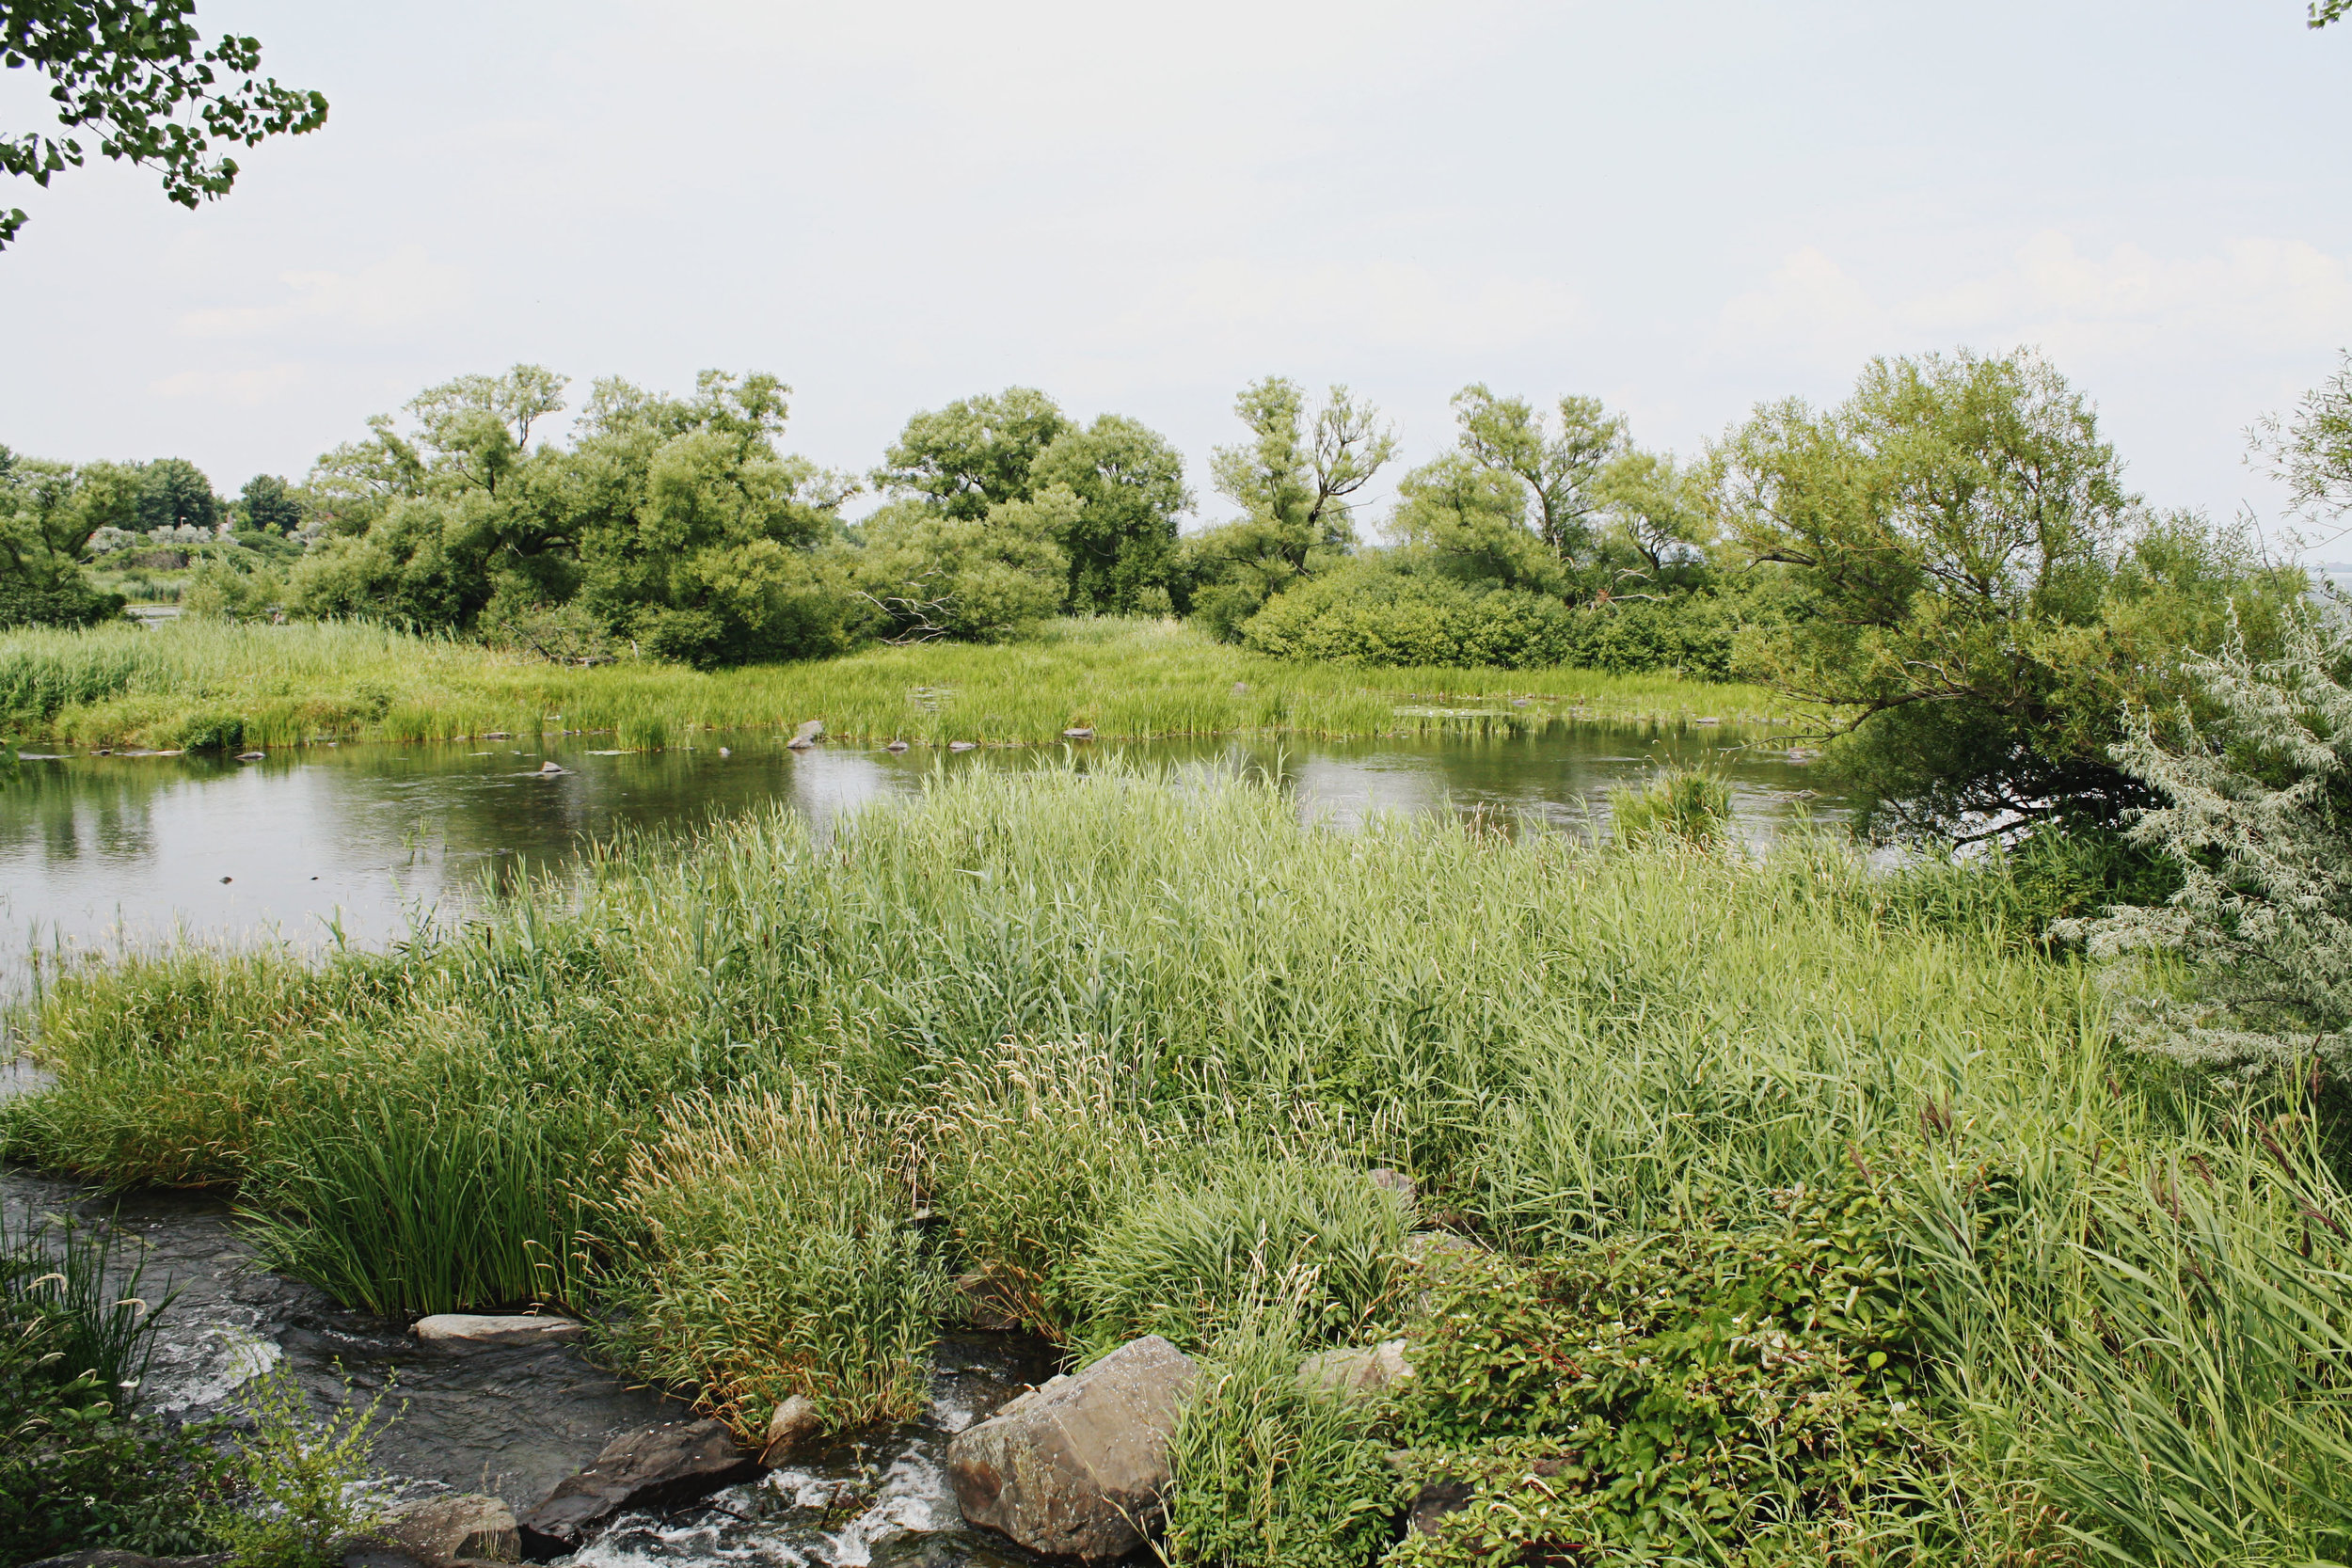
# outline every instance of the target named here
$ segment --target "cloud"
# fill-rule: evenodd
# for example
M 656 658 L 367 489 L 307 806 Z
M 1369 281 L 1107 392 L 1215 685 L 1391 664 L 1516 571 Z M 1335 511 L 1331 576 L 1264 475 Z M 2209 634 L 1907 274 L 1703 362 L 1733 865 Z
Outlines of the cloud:
M 175 399 L 191 398 L 252 405 L 263 404 L 302 383 L 307 377 L 306 368 L 298 364 L 285 362 L 238 371 L 183 371 L 151 382 L 148 389 L 159 396 Z
M 367 332 L 402 327 L 442 315 L 467 296 L 469 277 L 463 269 L 431 261 L 421 245 L 410 245 L 354 273 L 289 270 L 278 277 L 292 293 L 273 306 L 203 309 L 182 316 L 178 325 L 182 334 L 207 339 L 242 339 L 266 336 L 292 328 L 337 325 Z
M 2127 243 L 2101 257 L 2084 255 L 2063 232 L 2045 231 L 2031 238 L 1999 267 L 1947 286 L 1884 300 L 1825 253 L 1810 246 L 1788 257 L 1760 288 L 1739 295 L 1723 307 L 1717 328 L 1717 346 L 1733 351 L 1768 351 L 1849 365 L 1871 353 L 1964 342 L 1987 348 L 2030 342 L 2059 356 L 2163 353 L 2168 358 L 2215 346 L 2232 354 L 2298 354 L 2314 344 L 2352 341 L 2352 263 L 2303 242 L 2248 237 L 2225 242 L 2214 254 L 2167 259 Z

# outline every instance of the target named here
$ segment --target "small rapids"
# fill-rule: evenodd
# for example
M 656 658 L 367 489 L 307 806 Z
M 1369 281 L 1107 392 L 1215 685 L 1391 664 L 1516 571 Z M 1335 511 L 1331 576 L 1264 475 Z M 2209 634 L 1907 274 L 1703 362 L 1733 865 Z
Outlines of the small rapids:
M 146 1264 L 140 1291 L 152 1302 L 172 1291 L 143 1394 L 147 1408 L 187 1419 L 237 1412 L 237 1393 L 256 1376 L 281 1365 L 321 1411 L 388 1391 L 373 1459 L 389 1496 L 419 1496 L 445 1490 L 496 1494 L 522 1513 L 625 1431 L 688 1414 L 678 1402 L 635 1387 L 563 1344 L 453 1351 L 421 1345 L 396 1323 L 338 1307 L 313 1287 L 265 1270 L 219 1196 L 146 1190 L 115 1196 L 88 1184 L 12 1167 L 0 1168 L 0 1203 L 13 1230 L 44 1214 L 108 1224 Z M 1054 1370 L 1043 1346 L 1007 1336 L 956 1336 L 939 1344 L 930 1403 L 918 1421 L 834 1444 L 757 1479 L 659 1514 L 628 1514 L 569 1560 L 583 1568 L 737 1562 L 838 1568 L 1028 1564 L 1040 1560 L 961 1520 L 943 1465 L 947 1439 Z M 0 1063 L 0 1096 L 39 1087 L 38 1076 Z

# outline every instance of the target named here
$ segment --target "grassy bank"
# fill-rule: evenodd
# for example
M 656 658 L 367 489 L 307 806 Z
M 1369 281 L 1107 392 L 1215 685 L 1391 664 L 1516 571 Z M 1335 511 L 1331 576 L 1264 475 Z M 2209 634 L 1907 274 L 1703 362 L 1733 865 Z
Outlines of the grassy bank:
M 882 647 L 834 661 L 711 672 L 632 661 L 583 671 L 454 641 L 348 625 L 230 626 L 197 624 L 0 634 L 0 721 L 24 736 L 79 745 L 289 745 L 315 739 L 439 740 L 489 732 L 608 731 L 630 745 L 657 745 L 691 730 L 821 721 L 837 736 L 920 744 L 1046 742 L 1079 725 L 1112 739 L 1279 731 L 1325 736 L 1443 731 L 1516 733 L 1578 719 L 1770 719 L 1785 711 L 1761 689 L 1583 672 L 1365 670 L 1278 661 L 1216 643 L 1172 622 L 1063 622 L 1035 641 L 1004 646 Z
M 2313 1085 L 2206 1088 L 2110 1049 L 2091 978 L 2033 946 L 1999 868 L 1869 877 L 1845 850 L 1794 843 L 1765 862 L 1653 845 L 1617 853 L 1414 817 L 1352 834 L 1303 828 L 1279 795 L 1254 785 L 1104 773 L 942 781 L 922 802 L 869 808 L 821 842 L 786 815 L 724 829 L 685 853 L 616 854 L 581 905 L 527 896 L 401 952 L 306 966 L 280 955 L 183 953 L 78 972 L 53 985 L 30 1022 L 58 1085 L 6 1113 L 9 1154 L 125 1182 L 239 1182 L 279 1262 L 347 1300 L 402 1313 L 550 1300 L 616 1318 L 604 1351 L 752 1432 L 787 1393 L 807 1393 L 835 1427 L 907 1410 L 933 1325 L 961 1310 L 951 1279 L 1084 1355 L 1143 1330 L 1168 1334 L 1205 1364 L 1181 1433 L 1168 1544 L 1180 1560 L 1236 1563 L 2344 1561 L 2352 1542 L 2341 1477 L 2352 1471 L 2352 1218 Z M 1403 1335 L 1418 1375 L 1386 1399 L 1340 1408 L 1295 1383 L 1302 1354 Z M 1434 1534 L 1398 1537 L 1406 1499 L 1435 1479 L 1471 1502 Z M 1412 1174 L 1412 1203 L 1370 1178 L 1380 1165 Z

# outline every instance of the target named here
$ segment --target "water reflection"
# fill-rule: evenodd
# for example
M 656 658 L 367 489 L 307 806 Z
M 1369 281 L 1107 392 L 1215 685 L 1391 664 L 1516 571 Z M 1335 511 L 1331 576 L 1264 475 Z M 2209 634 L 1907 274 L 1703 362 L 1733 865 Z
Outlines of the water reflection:
M 1731 778 L 1740 832 L 1759 843 L 1801 812 L 1829 822 L 1845 815 L 1770 731 L 1592 726 L 1539 736 L 1434 739 L 1189 741 L 1057 750 L 987 749 L 958 754 L 828 746 L 795 754 L 774 732 L 699 736 L 693 748 L 618 754 L 595 737 L 429 746 L 348 746 L 281 752 L 253 764 L 201 757 L 78 756 L 25 761 L 0 775 L 0 918 L 16 935 L 0 953 L 0 985 L 21 985 L 35 947 L 56 952 L 144 944 L 172 936 L 375 943 L 400 939 L 425 914 L 538 871 L 575 864 L 585 844 L 628 830 L 674 829 L 784 803 L 824 830 L 843 814 L 874 800 L 915 792 L 934 770 L 1095 764 L 1111 755 L 1147 764 L 1214 764 L 1279 777 L 1305 817 L 1353 827 L 1375 811 L 1474 813 L 1512 830 L 1603 830 L 1608 794 L 1673 763 L 1709 762 Z

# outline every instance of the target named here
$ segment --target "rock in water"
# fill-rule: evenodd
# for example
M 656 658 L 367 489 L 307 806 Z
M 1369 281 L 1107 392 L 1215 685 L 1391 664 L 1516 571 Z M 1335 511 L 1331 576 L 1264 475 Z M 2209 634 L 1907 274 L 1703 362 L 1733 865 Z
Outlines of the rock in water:
M 546 1499 L 520 1518 L 523 1552 L 534 1560 L 545 1560 L 576 1549 L 624 1511 L 686 1502 L 756 1473 L 756 1460 L 739 1450 L 729 1429 L 713 1419 L 662 1423 L 627 1433 L 608 1444 L 592 1465 L 558 1484 Z
M 457 1495 L 403 1504 L 393 1507 L 373 1533 L 383 1536 L 432 1568 L 444 1568 L 462 1560 L 513 1561 L 521 1555 L 518 1523 L 510 1507 L 500 1498 L 480 1495 Z
M 437 1314 L 417 1321 L 412 1329 L 421 1342 L 457 1350 L 500 1346 L 521 1345 L 579 1338 L 586 1330 L 576 1321 L 553 1315 L 506 1315 Z
M 894 753 L 902 753 L 910 750 L 910 744 L 902 739 L 893 739 L 885 745 L 884 750 Z
M 819 1431 L 821 1421 L 815 1404 L 806 1396 L 795 1394 L 779 1403 L 766 1430 L 759 1460 L 761 1465 L 773 1469 L 801 1441 Z
M 1079 740 L 1087 740 L 1094 737 L 1095 732 L 1091 726 L 1076 726 L 1066 729 L 1062 734 L 1065 738 Z
M 812 720 L 801 724 L 787 743 L 788 747 L 795 750 L 806 750 L 825 733 L 821 721 Z
M 564 774 L 569 771 L 551 759 L 544 762 L 538 772 L 542 776 Z
M 1405 1354 L 1406 1341 L 1399 1338 L 1372 1346 L 1336 1349 L 1306 1358 L 1296 1379 L 1301 1389 L 1331 1393 L 1350 1401 L 1375 1396 L 1412 1377 L 1412 1369 Z
M 1156 1334 L 1129 1342 L 1079 1374 L 1056 1379 L 1009 1403 L 990 1418 L 955 1436 L 948 1449 L 948 1470 L 964 1518 L 1003 1534 L 1035 1552 L 1097 1560 L 1122 1556 L 1143 1544 L 1143 1530 L 1156 1524 L 1162 1496 L 1170 1481 L 1167 1449 L 1184 1390 L 1196 1375 L 1193 1362 Z
M 976 748 L 977 743 L 965 740 L 950 741 L 948 751 L 957 752 L 967 752 Z

